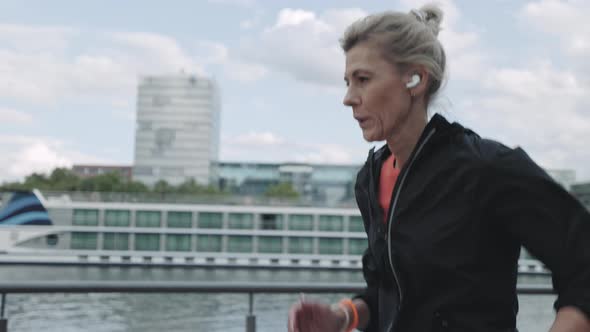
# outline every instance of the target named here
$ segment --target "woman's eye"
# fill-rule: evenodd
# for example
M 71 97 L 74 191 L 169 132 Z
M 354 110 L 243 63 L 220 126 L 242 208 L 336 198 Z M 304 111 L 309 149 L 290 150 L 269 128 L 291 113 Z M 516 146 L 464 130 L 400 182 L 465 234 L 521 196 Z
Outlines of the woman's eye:
M 362 77 L 362 76 L 358 78 L 359 82 L 364 83 L 368 82 L 369 78 L 367 77 Z

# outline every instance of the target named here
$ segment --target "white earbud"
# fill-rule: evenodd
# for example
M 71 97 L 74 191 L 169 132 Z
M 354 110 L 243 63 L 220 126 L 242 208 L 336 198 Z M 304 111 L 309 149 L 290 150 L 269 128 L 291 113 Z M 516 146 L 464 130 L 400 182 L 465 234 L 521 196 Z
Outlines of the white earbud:
M 406 85 L 407 88 L 413 88 L 417 86 L 420 82 L 420 76 L 417 74 L 413 74 L 415 75 L 412 75 L 411 79 Z

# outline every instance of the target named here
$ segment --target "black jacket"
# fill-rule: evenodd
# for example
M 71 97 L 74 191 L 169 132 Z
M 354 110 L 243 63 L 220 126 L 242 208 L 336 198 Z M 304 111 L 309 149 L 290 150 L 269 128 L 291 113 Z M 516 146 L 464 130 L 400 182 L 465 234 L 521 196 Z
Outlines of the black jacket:
M 386 145 L 378 151 L 371 150 L 366 163 L 358 173 L 355 192 L 368 237 L 369 247 L 363 257 L 363 271 L 367 284 L 366 293 L 358 295 L 369 305 L 371 317 L 367 331 L 421 332 L 426 331 L 515 331 L 518 306 L 516 290 L 518 257 L 522 245 L 552 271 L 553 286 L 558 295 L 555 309 L 571 304 L 590 315 L 590 213 L 574 198 L 555 182 L 520 149 L 512 149 L 490 140 L 485 139 L 455 123 L 450 124 L 441 115 L 435 115 L 428 124 L 408 161 L 403 167 L 394 188 L 387 225 L 383 223 L 383 213 L 378 203 L 378 180 L 382 163 L 390 154 Z

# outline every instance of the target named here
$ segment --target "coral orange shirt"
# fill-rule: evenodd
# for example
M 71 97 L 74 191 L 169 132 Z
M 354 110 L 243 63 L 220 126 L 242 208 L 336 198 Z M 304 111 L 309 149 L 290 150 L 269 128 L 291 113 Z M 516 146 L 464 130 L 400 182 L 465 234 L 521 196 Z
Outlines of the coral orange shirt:
M 384 223 L 387 224 L 387 218 L 392 196 L 394 187 L 400 172 L 400 170 L 394 167 L 395 158 L 392 153 L 385 161 L 382 165 L 381 170 L 379 182 L 379 201 L 380 205 L 383 210 L 384 214 Z

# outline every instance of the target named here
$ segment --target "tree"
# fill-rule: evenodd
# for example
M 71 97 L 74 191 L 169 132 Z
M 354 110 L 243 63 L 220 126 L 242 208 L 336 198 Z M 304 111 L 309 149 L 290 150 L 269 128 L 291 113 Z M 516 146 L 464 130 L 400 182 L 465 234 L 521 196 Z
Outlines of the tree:
M 167 181 L 163 180 L 160 180 L 156 182 L 153 189 L 153 192 L 162 193 L 169 193 L 174 191 L 174 187 L 170 185 Z
M 79 177 L 72 172 L 68 169 L 64 168 L 57 168 L 53 170 L 48 179 L 48 183 L 52 190 L 65 191 L 70 191 L 75 190 L 78 188 L 80 181 Z
M 287 182 L 283 182 L 275 185 L 269 186 L 264 195 L 268 197 L 278 198 L 295 199 L 299 198 L 299 194 L 293 187 L 291 183 Z

